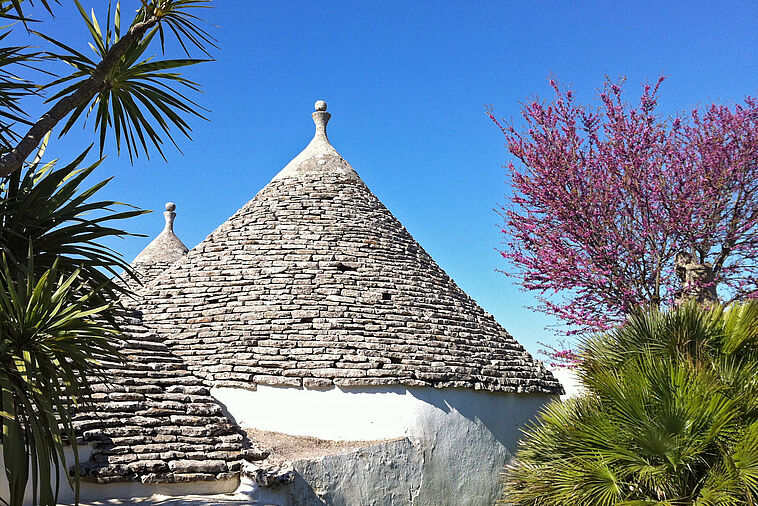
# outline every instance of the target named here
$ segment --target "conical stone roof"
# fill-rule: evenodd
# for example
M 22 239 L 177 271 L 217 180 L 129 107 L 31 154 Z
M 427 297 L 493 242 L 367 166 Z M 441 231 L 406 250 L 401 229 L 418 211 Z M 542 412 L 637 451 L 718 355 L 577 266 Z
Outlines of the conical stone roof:
M 74 427 L 81 441 L 92 445 L 91 457 L 79 467 L 82 478 L 100 483 L 122 482 L 173 483 L 192 481 L 212 481 L 234 478 L 244 460 L 260 460 L 268 454 L 253 446 L 224 414 L 221 406 L 211 395 L 203 380 L 190 372 L 180 358 L 171 353 L 157 335 L 142 324 L 139 312 L 126 310 L 118 318 L 124 334 L 116 345 L 126 362 L 104 362 L 107 382 L 93 377 L 93 395 L 88 404 L 78 406 L 74 416 Z
M 509 392 L 561 393 L 561 387 L 554 377 L 446 274 L 367 187 L 352 168 L 329 143 L 325 128 L 330 116 L 323 102 L 316 102 L 316 134 L 312 142 L 246 205 L 142 292 L 145 323 L 158 332 L 172 351 L 183 358 L 193 372 L 213 385 L 254 389 L 257 384 L 317 387 L 398 384 L 412 386 L 459 387 Z

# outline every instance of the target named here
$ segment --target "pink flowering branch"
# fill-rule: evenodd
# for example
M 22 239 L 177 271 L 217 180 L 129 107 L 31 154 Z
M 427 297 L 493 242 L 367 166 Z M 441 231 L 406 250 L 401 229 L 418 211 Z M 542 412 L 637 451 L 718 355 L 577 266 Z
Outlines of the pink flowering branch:
M 645 85 L 635 106 L 625 101 L 621 84 L 607 80 L 599 94 L 599 104 L 594 107 L 576 104 L 573 93 L 550 81 L 554 94 L 552 102 L 533 101 L 524 105 L 521 125 L 498 121 L 489 110 L 489 116 L 504 133 L 508 150 L 513 158 L 508 165 L 513 190 L 509 203 L 498 210 L 504 219 L 502 256 L 508 261 L 507 274 L 517 277 L 523 289 L 536 292 L 540 310 L 555 315 L 573 334 L 609 329 L 636 307 L 670 305 L 683 288 L 673 266 L 677 252 L 692 252 L 692 258 L 712 271 L 712 278 L 691 280 L 685 289 L 693 291 L 716 287 L 723 301 L 758 297 L 758 102 L 751 98 L 733 107 L 714 105 L 677 118 L 665 118 L 656 112 L 661 77 L 654 85 Z
M 567 368 L 572 369 L 577 367 L 581 363 L 581 359 L 577 352 L 573 350 L 563 341 L 559 341 L 558 346 L 555 346 L 541 342 L 537 343 L 544 347 L 544 348 L 538 350 L 539 354 L 546 356 L 549 360 L 548 364 L 552 367 Z

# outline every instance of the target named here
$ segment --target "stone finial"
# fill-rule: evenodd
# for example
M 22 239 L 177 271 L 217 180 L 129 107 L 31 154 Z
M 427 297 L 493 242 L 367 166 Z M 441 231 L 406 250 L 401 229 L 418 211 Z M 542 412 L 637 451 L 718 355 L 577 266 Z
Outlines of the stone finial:
M 173 232 L 173 225 L 176 215 L 175 211 L 176 207 L 175 203 L 171 202 L 166 202 L 165 207 L 166 211 L 164 212 L 165 222 L 165 226 L 164 230 L 169 232 Z
M 175 234 L 173 228 L 174 222 L 176 215 L 175 211 L 176 205 L 172 202 L 166 202 L 164 211 L 165 225 L 163 231 L 133 260 L 132 265 L 139 264 L 152 264 L 166 266 L 176 261 L 184 256 L 189 250 Z
M 327 125 L 331 115 L 330 113 L 326 112 L 327 108 L 326 102 L 322 100 L 318 100 L 315 104 L 316 111 L 312 114 L 313 120 L 316 126 L 315 138 L 317 138 L 328 141 L 326 130 Z
M 325 101 L 319 100 L 314 103 L 315 111 L 311 114 L 315 125 L 315 133 L 310 143 L 275 176 L 271 181 L 293 178 L 298 178 L 320 174 L 340 174 L 344 180 L 359 180 L 358 176 L 354 169 L 342 157 L 331 144 L 327 136 L 326 128 L 331 115 L 327 110 L 327 105 Z

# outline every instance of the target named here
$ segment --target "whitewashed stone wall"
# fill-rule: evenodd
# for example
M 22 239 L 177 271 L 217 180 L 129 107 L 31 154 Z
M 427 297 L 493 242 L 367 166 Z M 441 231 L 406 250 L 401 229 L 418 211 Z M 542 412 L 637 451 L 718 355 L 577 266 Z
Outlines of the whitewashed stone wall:
M 392 387 L 365 387 L 345 389 L 314 390 L 259 386 L 257 391 L 225 388 L 214 389 L 212 393 L 241 426 L 335 440 L 361 440 L 394 439 L 385 443 L 337 455 L 295 462 L 296 479 L 292 484 L 273 489 L 255 486 L 247 488 L 252 498 L 272 504 L 324 504 L 347 505 L 362 504 L 465 505 L 492 504 L 499 494 L 498 478 L 503 466 L 515 451 L 521 428 L 551 396 L 543 395 L 522 395 L 462 389 L 448 389 Z

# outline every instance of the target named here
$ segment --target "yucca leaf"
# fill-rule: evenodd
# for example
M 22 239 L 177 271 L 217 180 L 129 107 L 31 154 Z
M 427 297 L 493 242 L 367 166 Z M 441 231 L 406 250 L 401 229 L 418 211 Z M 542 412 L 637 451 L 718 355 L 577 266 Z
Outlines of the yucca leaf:
M 176 128 L 186 137 L 190 136 L 191 128 L 182 116 L 187 115 L 206 119 L 199 105 L 176 89 L 181 86 L 199 92 L 198 85 L 172 70 L 211 61 L 191 58 L 160 60 L 145 56 L 157 34 L 164 45 L 164 25 L 169 26 L 186 52 L 185 39 L 207 54 L 206 45 L 214 45 L 213 38 L 195 24 L 201 19 L 191 13 L 191 9 L 208 6 L 202 1 L 185 2 L 168 0 L 160 2 L 160 21 L 136 42 L 128 47 L 107 75 L 107 82 L 98 92 L 91 103 L 76 105 L 67 119 L 59 135 L 67 134 L 74 124 L 81 119 L 87 107 L 94 112 L 94 128 L 98 135 L 100 152 L 103 153 L 108 131 L 112 130 L 118 152 L 125 144 L 131 160 L 143 153 L 149 157 L 151 147 L 164 158 L 162 134 L 178 147 L 172 128 Z M 39 35 L 65 52 L 53 56 L 74 66 L 76 72 L 53 81 L 44 88 L 55 88 L 56 92 L 49 97 L 47 101 L 57 101 L 81 89 L 96 70 L 97 64 L 69 46 L 48 36 Z M 104 34 L 94 12 L 87 14 L 80 2 L 76 0 L 76 6 L 91 36 L 93 48 L 100 58 L 104 58 L 112 44 L 121 37 L 121 5 L 117 3 L 113 20 L 114 34 L 110 32 L 111 10 L 109 5 L 107 26 Z M 157 12 L 156 2 L 144 2 L 133 23 L 144 21 Z M 155 124 L 160 126 L 160 134 Z
M 13 265 L 2 255 L 0 263 L 0 362 L 11 366 L 0 368 L 0 384 L 3 388 L 1 409 L 14 417 L 3 417 L 3 447 L 8 476 L 12 483 L 11 498 L 20 501 L 28 478 L 23 472 L 31 465 L 34 497 L 39 503 L 52 506 L 57 500 L 59 475 L 63 472 L 78 496 L 78 483 L 68 478 L 63 433 L 71 443 L 76 440 L 71 417 L 71 406 L 86 399 L 90 378 L 98 373 L 98 360 L 118 358 L 111 336 L 117 335 L 116 329 L 103 322 L 102 316 L 113 308 L 111 303 L 94 307 L 89 305 L 92 293 L 82 294 L 82 269 L 58 276 L 59 262 L 36 277 L 32 259 L 20 277 L 13 275 Z

